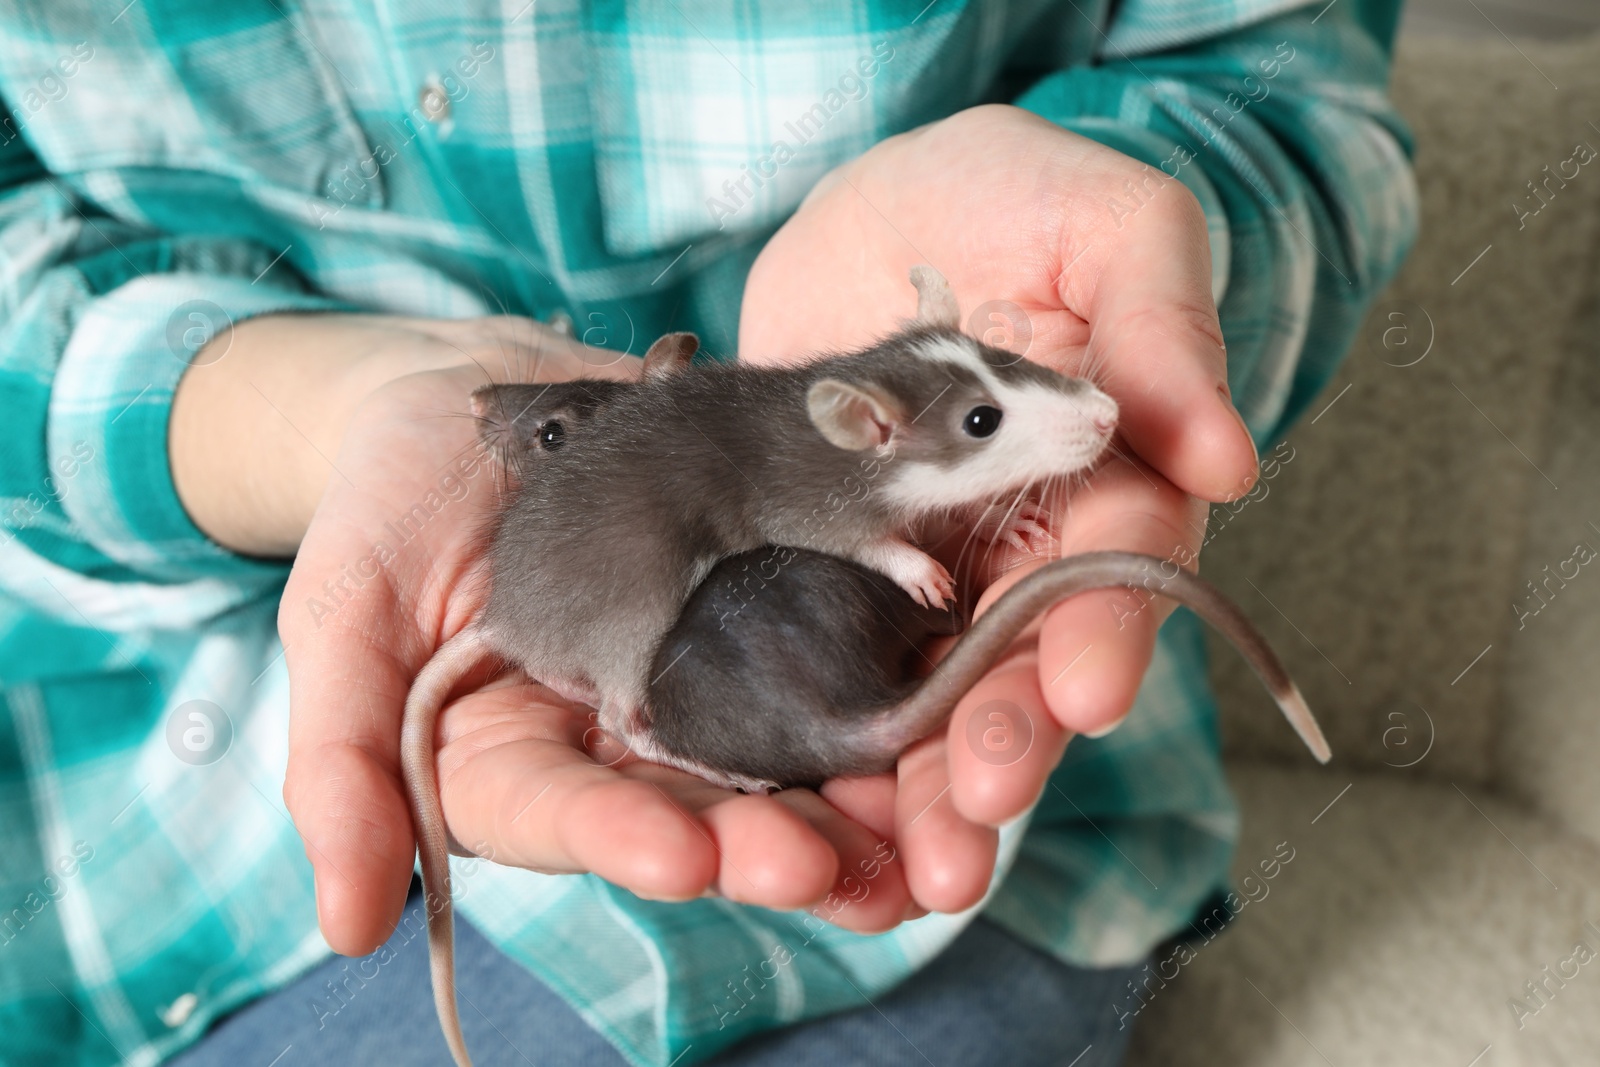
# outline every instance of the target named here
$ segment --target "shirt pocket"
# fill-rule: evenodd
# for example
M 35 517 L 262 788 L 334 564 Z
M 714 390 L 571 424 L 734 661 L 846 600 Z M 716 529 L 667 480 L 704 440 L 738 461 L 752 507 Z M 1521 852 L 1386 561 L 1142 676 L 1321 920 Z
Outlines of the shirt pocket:
M 337 178 L 372 152 L 339 86 L 339 77 L 305 37 L 306 30 L 273 4 L 244 2 L 194 10 L 157 1 L 132 4 L 114 23 L 76 3 L 41 5 L 28 14 L 30 25 L 13 30 L 2 23 L 21 16 L 0 16 L 0 90 L 16 126 L 49 171 L 64 177 L 125 168 L 156 168 L 209 172 L 253 185 L 267 184 L 302 194 L 351 196 Z M 367 182 L 355 199 L 381 202 L 378 182 Z
M 649 253 L 712 235 L 763 232 L 787 217 L 822 176 L 883 138 L 959 106 L 968 78 L 944 84 L 931 74 L 950 60 L 938 25 L 870 24 L 859 3 L 793 5 L 789 0 L 737 5 L 743 13 L 736 22 L 726 5 L 681 0 L 679 6 L 612 2 L 589 4 L 590 102 L 604 240 L 609 251 L 623 256 Z

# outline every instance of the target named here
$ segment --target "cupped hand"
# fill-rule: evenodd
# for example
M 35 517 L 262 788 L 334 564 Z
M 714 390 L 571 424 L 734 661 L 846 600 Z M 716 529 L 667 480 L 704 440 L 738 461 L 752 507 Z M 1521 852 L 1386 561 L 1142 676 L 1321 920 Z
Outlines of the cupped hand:
M 760 254 L 746 286 L 740 325 L 741 359 L 787 362 L 824 349 L 848 350 L 894 330 L 917 306 L 908 271 L 922 262 L 942 272 L 958 300 L 968 332 L 1064 372 L 1088 375 L 1117 400 L 1122 414 L 1114 453 L 1067 502 L 1053 502 L 1052 543 L 1035 555 L 995 544 L 976 577 L 980 611 L 1023 573 L 1051 556 L 1106 549 L 1145 552 L 1194 569 L 1204 531 L 1206 502 L 1232 499 L 1249 489 L 1257 471 L 1254 445 L 1229 398 L 1224 347 L 1212 292 L 1211 259 L 1204 216 L 1193 194 L 1161 172 L 1020 109 L 998 105 L 975 108 L 881 143 L 824 178 Z M 1124 589 L 1082 594 L 1055 607 L 961 703 L 947 730 L 907 751 L 893 776 L 827 783 L 823 795 L 857 820 L 891 828 L 915 902 L 933 910 L 961 909 L 979 900 L 993 872 L 996 827 L 1034 803 L 1072 734 L 1102 732 L 1125 717 L 1152 656 L 1156 631 L 1172 605 Z M 992 728 L 1032 738 L 1020 751 L 999 755 L 980 742 Z
M 640 361 L 558 339 L 525 320 L 497 319 L 467 323 L 286 317 L 248 322 L 237 331 L 338 328 L 357 331 L 335 347 L 375 341 L 374 362 L 404 346 L 411 373 L 372 388 L 371 372 L 354 373 L 365 394 L 325 448 L 333 468 L 301 542 L 278 616 L 291 684 L 290 755 L 284 795 L 315 872 L 320 925 L 329 944 L 347 955 L 369 952 L 384 941 L 401 914 L 416 850 L 397 754 L 404 701 L 416 673 L 440 645 L 474 618 L 483 600 L 478 571 L 490 510 L 504 472 L 481 454 L 467 398 L 485 380 L 557 381 L 579 376 L 632 376 Z M 836 885 L 857 885 L 870 870 L 872 891 L 830 917 L 856 929 L 881 929 L 898 921 L 909 901 L 898 863 L 884 863 L 883 830 L 859 824 L 811 793 L 746 797 L 609 750 L 588 708 L 573 706 L 517 675 L 495 680 L 485 675 L 443 711 L 439 729 L 440 787 L 446 821 L 456 841 L 498 862 L 550 872 L 593 872 L 644 897 L 685 900 L 712 891 L 746 902 L 787 909 L 826 900 Z

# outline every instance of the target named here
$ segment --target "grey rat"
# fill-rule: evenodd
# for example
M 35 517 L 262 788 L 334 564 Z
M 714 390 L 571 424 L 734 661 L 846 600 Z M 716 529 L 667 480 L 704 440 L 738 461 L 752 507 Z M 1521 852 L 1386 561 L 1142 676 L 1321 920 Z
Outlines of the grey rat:
M 519 483 L 502 514 L 487 556 L 489 592 L 484 612 L 424 665 L 407 700 L 401 748 L 427 896 L 435 1000 L 453 1057 L 467 1064 L 454 1000 L 447 836 L 438 795 L 434 746 L 438 712 L 462 676 L 490 655 L 515 665 L 560 694 L 598 707 L 601 726 L 640 756 L 750 791 L 815 777 L 826 766 L 878 767 L 917 737 L 876 702 L 867 719 L 892 725 L 844 732 L 868 747 L 853 763 L 848 739 L 819 761 L 784 766 L 782 756 L 696 751 L 691 708 L 653 707 L 654 662 L 695 591 L 722 560 L 772 544 L 847 561 L 903 591 L 898 601 L 934 614 L 955 592 L 947 571 L 908 540 L 923 521 L 979 505 L 1043 481 L 1082 473 L 1100 457 L 1115 425 L 1116 403 L 1087 381 L 1066 377 L 960 334 L 955 300 L 937 273 L 918 267 L 912 277 L 919 294 L 918 323 L 859 352 L 776 369 L 729 363 L 689 368 L 693 339 L 672 334 L 653 345 L 640 382 L 487 387 L 474 395 L 474 408 Z M 970 677 L 963 686 L 938 673 L 909 697 L 921 733 L 932 730 L 1020 627 L 1062 596 L 1087 588 L 1133 584 L 1193 600 L 1194 587 L 1150 578 L 1148 557 L 1118 557 L 1064 579 L 1060 562 L 1026 580 L 1000 600 L 950 656 Z M 1320 759 L 1327 745 L 1279 666 L 1274 693 Z M 768 713 L 759 701 L 733 708 L 734 717 Z M 656 733 L 657 722 L 669 723 L 670 744 Z

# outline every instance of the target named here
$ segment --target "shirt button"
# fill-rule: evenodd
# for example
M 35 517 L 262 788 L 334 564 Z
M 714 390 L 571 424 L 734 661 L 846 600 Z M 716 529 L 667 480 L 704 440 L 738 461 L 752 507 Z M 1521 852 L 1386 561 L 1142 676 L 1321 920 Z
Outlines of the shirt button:
M 159 1013 L 162 1020 L 169 1028 L 176 1028 L 186 1022 L 198 1005 L 198 996 L 192 992 L 181 994 L 172 1004 L 163 1009 Z
M 557 309 L 548 316 L 546 322 L 549 327 L 559 334 L 566 336 L 572 336 L 574 325 L 572 317 L 565 310 Z
M 418 106 L 429 121 L 440 125 L 450 118 L 451 106 L 450 99 L 442 84 L 437 79 L 430 79 L 419 91 Z

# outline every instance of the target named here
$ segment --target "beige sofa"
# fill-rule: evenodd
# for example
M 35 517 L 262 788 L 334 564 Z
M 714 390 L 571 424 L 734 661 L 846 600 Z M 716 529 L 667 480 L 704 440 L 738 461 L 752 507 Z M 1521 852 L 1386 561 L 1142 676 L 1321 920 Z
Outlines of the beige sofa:
M 1319 713 L 1336 755 L 1326 769 L 1314 765 L 1231 651 L 1212 644 L 1228 760 L 1244 816 L 1239 875 L 1287 842 L 1295 854 L 1228 932 L 1203 945 L 1164 988 L 1152 980 L 1130 1058 L 1133 1065 L 1496 1067 L 1600 1063 L 1600 557 L 1600 452 L 1600 160 L 1577 163 L 1575 145 L 1600 149 L 1600 39 L 1544 44 L 1493 37 L 1479 42 L 1402 40 L 1393 92 L 1416 132 L 1424 232 L 1401 278 L 1377 305 L 1343 371 L 1289 437 L 1295 454 L 1263 498 L 1229 517 L 1206 550 L 1202 567 L 1262 621 Z M 1541 209 L 1528 184 L 1552 175 Z

